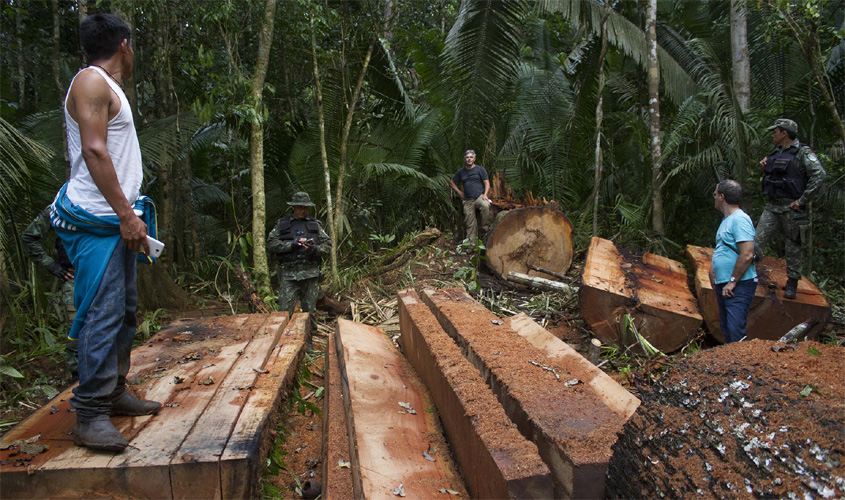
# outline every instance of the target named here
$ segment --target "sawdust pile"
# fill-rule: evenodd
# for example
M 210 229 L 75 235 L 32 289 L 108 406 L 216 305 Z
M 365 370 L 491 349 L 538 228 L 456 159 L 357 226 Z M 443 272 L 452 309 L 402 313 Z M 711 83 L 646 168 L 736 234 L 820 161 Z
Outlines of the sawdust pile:
M 608 471 L 608 493 L 611 498 L 842 498 L 845 494 L 845 391 L 842 372 L 845 367 L 845 348 L 809 342 L 789 346 L 771 341 L 755 340 L 699 352 L 675 365 L 659 380 L 651 385 L 644 377 L 638 381 L 642 405 L 620 434 Z

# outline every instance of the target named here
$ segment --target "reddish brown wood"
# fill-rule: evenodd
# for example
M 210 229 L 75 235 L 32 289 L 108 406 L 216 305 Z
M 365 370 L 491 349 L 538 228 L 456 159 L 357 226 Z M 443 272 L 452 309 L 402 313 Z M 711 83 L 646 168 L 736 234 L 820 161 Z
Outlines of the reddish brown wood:
M 330 335 L 325 355 L 326 361 L 324 365 L 325 394 L 323 400 L 323 425 L 322 458 L 323 497 L 327 500 L 344 500 L 353 497 L 352 476 L 346 414 L 343 403 L 342 386 L 339 370 L 337 349 L 334 335 Z
M 543 351 L 548 358 L 566 368 L 567 372 L 591 389 L 600 400 L 609 408 L 627 421 L 635 412 L 641 401 L 628 391 L 603 371 L 584 357 L 562 340 L 557 338 L 534 321 L 525 312 L 505 319 L 505 323 L 539 350 Z
M 68 433 L 76 420 L 67 410 L 70 391 L 66 391 L 3 436 L 4 443 L 41 434 L 38 442 L 50 446 L 49 450 L 33 457 L 29 467 L 0 466 L 0 498 L 95 497 L 171 498 L 175 496 L 241 498 L 243 489 L 231 494 L 217 464 L 225 450 L 219 445 L 238 437 L 232 431 L 240 429 L 238 417 L 251 389 L 234 390 L 242 385 L 256 385 L 257 370 L 271 362 L 265 362 L 277 343 L 280 328 L 286 321 L 286 312 L 267 315 L 245 315 L 177 322 L 134 351 L 132 373 L 141 378 L 141 383 L 131 388 L 137 395 L 167 403 L 158 415 L 134 418 L 124 417 L 111 419 L 130 441 L 129 447 L 121 453 L 99 453 L 73 445 Z M 198 454 L 193 457 L 200 465 L 193 479 L 195 495 L 178 489 L 183 482 L 172 480 L 196 463 L 186 457 L 192 450 Z M 257 445 L 249 453 L 250 467 L 262 463 L 268 449 Z M 304 345 L 304 336 L 290 341 L 301 350 Z M 7 459 L 10 451 L 0 451 L 0 460 Z M 213 473 L 202 467 L 214 461 Z M 206 449 L 194 443 L 210 443 Z M 50 407 L 55 405 L 59 412 L 51 413 Z M 203 384 L 210 376 L 214 383 Z M 211 451 L 210 457 L 202 456 L 205 451 Z M 199 437 L 204 430 L 208 437 Z
M 688 287 L 686 270 L 681 263 L 664 257 L 648 253 L 639 256 L 626 249 L 618 247 L 611 241 L 593 237 L 582 274 L 582 283 L 579 290 L 581 315 L 587 321 L 596 337 L 607 343 L 620 343 L 619 324 L 625 314 L 631 314 L 639 333 L 655 347 L 664 352 L 673 352 L 686 344 L 701 324 L 702 319 L 697 302 Z M 636 342 L 633 338 L 629 338 L 628 343 Z
M 438 291 L 426 290 L 423 298 L 443 328 L 459 345 L 467 358 L 479 371 L 521 433 L 537 445 L 540 455 L 551 471 L 554 479 L 556 498 L 604 498 L 604 475 L 618 431 L 622 428 L 624 420 L 582 383 L 568 387 L 565 382 L 574 378 L 566 368 L 547 356 L 505 324 L 495 315 L 460 289 L 446 289 Z
M 547 269 L 559 274 L 565 274 L 571 265 L 573 253 L 572 246 L 572 225 L 564 214 L 547 206 L 521 208 L 509 211 L 488 233 L 486 238 L 487 264 L 493 272 L 504 279 L 510 271 L 553 280 L 557 278 L 550 275 L 533 270 L 530 266 Z
M 747 329 L 748 337 L 772 340 L 777 340 L 795 326 L 808 319 L 817 322 L 807 333 L 808 338 L 816 338 L 830 317 L 831 309 L 828 300 L 818 287 L 806 278 L 802 278 L 798 284 L 796 299 L 792 300 L 782 297 L 786 280 L 786 264 L 784 260 L 766 257 L 756 265 L 759 281 L 755 297 L 752 301 L 748 317 Z M 710 283 L 709 274 L 713 249 L 689 245 L 685 248 L 695 274 L 695 287 L 699 306 L 710 333 L 720 342 L 725 342 L 719 325 L 718 308 L 715 293 Z
M 226 492 L 228 498 L 253 498 L 260 494 L 259 487 L 265 464 L 259 457 L 264 457 L 270 452 L 275 440 L 271 436 L 278 417 L 279 407 L 294 379 L 298 365 L 304 354 L 305 343 L 310 333 L 311 324 L 308 313 L 296 313 L 284 327 L 270 356 L 257 378 L 226 445 L 225 450 L 220 458 L 222 491 Z
M 339 318 L 335 335 L 349 432 L 354 494 L 355 498 L 394 498 L 393 492 L 401 483 L 408 498 L 452 499 L 448 493 L 440 493 L 441 489 L 464 490 L 459 478 L 445 468 L 442 452 L 436 462 L 428 461 L 422 453 L 428 451 L 431 441 L 429 435 L 436 432 L 427 422 L 424 401 L 419 389 L 404 372 L 401 356 L 385 334 L 377 328 Z M 405 412 L 399 402 L 410 404 L 417 414 Z
M 398 291 L 399 313 L 402 345 L 408 359 L 430 391 L 451 444 L 473 498 L 551 498 L 553 494 L 552 481 L 548 467 L 543 463 L 534 444 L 526 440 L 509 419 L 491 391 L 480 377 L 477 369 L 466 360 L 458 347 L 443 330 L 432 313 L 413 290 Z

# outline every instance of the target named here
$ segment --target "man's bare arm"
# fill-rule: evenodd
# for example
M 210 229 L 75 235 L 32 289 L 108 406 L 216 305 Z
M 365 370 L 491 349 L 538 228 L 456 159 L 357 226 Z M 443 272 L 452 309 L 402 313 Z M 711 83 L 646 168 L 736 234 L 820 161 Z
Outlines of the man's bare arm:
M 490 188 L 490 184 L 489 179 L 485 179 L 483 182 L 485 188 L 483 194 L 484 200 L 489 201 L 489 197 L 488 196 Z
M 461 198 L 463 198 L 463 193 L 458 187 L 454 181 L 450 179 L 449 182 L 451 188 L 457 193 L 458 193 Z
M 115 172 L 114 165 L 106 146 L 108 121 L 119 109 L 114 109 L 113 93 L 103 77 L 91 69 L 80 74 L 73 85 L 68 103 L 68 111 L 78 124 L 80 129 L 81 151 L 91 176 L 101 193 L 120 219 L 120 231 L 125 245 L 132 251 L 143 249 L 148 253 L 149 249 L 146 241 L 147 231 L 146 225 L 136 216 L 132 207 L 124 195 Z

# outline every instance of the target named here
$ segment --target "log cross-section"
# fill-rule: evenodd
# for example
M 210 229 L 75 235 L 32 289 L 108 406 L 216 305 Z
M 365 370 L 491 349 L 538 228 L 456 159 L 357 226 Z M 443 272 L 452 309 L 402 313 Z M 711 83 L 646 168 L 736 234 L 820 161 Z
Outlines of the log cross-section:
M 640 256 L 617 246 L 610 241 L 593 236 L 582 274 L 582 283 L 579 289 L 581 316 L 587 321 L 596 337 L 607 343 L 623 343 L 632 344 L 637 341 L 632 337 L 624 338 L 628 332 L 620 332 L 620 324 L 625 314 L 631 314 L 639 333 L 658 349 L 664 352 L 673 352 L 686 344 L 703 321 L 697 303 L 688 286 L 686 270 L 680 262 L 646 252 Z
M 489 231 L 485 241 L 487 256 L 487 264 L 494 273 L 505 279 L 510 271 L 553 280 L 554 276 L 536 271 L 532 267 L 543 268 L 563 276 L 570 267 L 573 255 L 572 244 L 573 226 L 564 214 L 548 206 L 512 209 Z

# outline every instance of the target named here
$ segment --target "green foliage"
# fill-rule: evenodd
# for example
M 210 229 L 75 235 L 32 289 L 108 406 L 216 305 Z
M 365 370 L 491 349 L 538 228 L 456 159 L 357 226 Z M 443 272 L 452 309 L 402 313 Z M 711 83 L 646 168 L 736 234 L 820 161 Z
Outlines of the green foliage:
M 485 254 L 486 248 L 480 239 L 476 238 L 474 242 L 466 239 L 459 244 L 457 248 L 458 253 L 465 254 L 470 254 L 469 262 L 459 266 L 453 278 L 463 282 L 468 292 L 473 293 L 480 290 L 481 285 L 478 279 L 478 272 L 481 262 L 487 259 Z
M 135 341 L 136 345 L 150 339 L 154 335 L 161 329 L 162 325 L 161 317 L 167 317 L 167 310 L 160 308 L 153 311 L 148 311 L 144 312 L 144 318 L 138 326 Z

